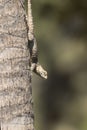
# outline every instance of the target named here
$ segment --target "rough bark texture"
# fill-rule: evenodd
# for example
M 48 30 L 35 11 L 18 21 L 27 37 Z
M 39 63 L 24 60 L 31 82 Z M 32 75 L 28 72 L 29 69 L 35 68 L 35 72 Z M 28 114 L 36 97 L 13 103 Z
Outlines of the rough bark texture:
M 1 126 L 3 130 L 7 130 L 6 125 L 7 124 L 10 122 L 10 124 L 14 124 L 14 129 L 17 130 L 15 129 L 19 130 L 19 128 L 17 128 L 16 129 L 16 124 L 19 124 L 19 127 L 20 127 L 21 124 L 27 125 L 26 129 L 25 128 L 25 126 L 23 130 L 32 130 L 34 129 L 33 126 L 33 119 L 32 102 L 32 98 L 31 79 L 31 75 L 29 69 L 29 65 L 30 55 L 28 47 L 27 27 L 26 24 L 25 15 L 25 11 L 22 5 L 22 3 L 25 1 L 23 0 L 0 0 L 0 121 L 2 125 Z M 9 130 L 13 130 L 13 128 L 9 128 Z M 20 129 L 22 130 L 22 128 L 21 127 Z M 4 124 L 5 122 L 5 126 Z

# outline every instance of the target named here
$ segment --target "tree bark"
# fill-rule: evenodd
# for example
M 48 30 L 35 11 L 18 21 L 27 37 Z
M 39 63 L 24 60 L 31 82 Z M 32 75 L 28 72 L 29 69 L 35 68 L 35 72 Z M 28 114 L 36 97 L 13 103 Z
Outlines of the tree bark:
M 34 116 L 32 108 L 33 103 L 32 102 L 32 97 L 31 78 L 31 73 L 29 70 L 30 53 L 28 47 L 28 37 L 27 35 L 28 31 L 26 23 L 25 9 L 23 7 L 24 0 L 0 0 L 0 122 L 1 130 L 34 130 L 33 122 L 34 118 L 33 119 Z

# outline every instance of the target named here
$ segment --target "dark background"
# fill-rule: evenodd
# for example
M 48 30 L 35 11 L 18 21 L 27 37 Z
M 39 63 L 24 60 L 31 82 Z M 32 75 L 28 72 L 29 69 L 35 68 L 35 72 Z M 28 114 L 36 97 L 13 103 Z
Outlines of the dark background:
M 87 130 L 87 1 L 85 0 L 32 0 L 34 26 L 35 34 L 38 42 L 39 60 L 39 61 L 48 72 L 48 79 L 44 80 L 33 74 L 33 92 L 34 102 L 35 120 L 35 124 L 36 130 Z

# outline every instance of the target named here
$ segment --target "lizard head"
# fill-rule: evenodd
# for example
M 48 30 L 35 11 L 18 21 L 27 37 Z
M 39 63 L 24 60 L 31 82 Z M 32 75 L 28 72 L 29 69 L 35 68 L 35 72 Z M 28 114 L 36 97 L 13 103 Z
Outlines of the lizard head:
M 36 73 L 41 77 L 45 79 L 47 79 L 47 71 L 44 70 L 41 65 L 38 64 L 36 67 Z

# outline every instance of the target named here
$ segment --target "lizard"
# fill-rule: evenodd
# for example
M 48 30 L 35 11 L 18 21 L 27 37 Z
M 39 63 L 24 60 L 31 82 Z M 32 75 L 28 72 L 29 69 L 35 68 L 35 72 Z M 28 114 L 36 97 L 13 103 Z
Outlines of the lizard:
M 28 38 L 29 42 L 30 56 L 31 61 L 30 64 L 31 71 L 35 73 L 41 77 L 45 79 L 47 79 L 47 71 L 45 71 L 38 61 L 38 54 L 37 43 L 36 39 L 34 35 L 34 29 L 33 20 L 32 13 L 31 4 L 31 0 L 28 0 L 28 13 L 27 17 L 28 31 Z

